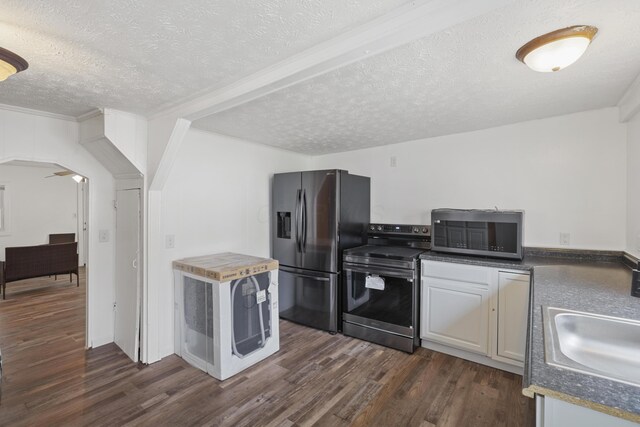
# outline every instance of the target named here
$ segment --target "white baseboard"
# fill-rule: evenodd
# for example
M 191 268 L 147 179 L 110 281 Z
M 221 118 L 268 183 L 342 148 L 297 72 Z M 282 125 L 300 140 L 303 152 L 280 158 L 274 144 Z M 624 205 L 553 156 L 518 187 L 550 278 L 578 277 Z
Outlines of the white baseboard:
M 428 349 L 464 359 L 477 363 L 523 376 L 524 369 L 523 367 L 509 364 L 492 359 L 490 357 L 454 348 L 427 340 L 421 340 L 421 346 Z
M 113 336 L 105 336 L 101 337 L 92 339 L 92 341 L 90 345 L 90 348 L 94 348 L 98 347 L 114 342 L 114 340 Z

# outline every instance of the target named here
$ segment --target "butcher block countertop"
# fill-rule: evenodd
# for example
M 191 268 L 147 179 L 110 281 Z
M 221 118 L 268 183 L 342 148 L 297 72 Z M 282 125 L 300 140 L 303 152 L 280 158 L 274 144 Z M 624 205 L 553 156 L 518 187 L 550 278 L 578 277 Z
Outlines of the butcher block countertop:
M 173 268 L 182 271 L 210 279 L 220 282 L 224 282 L 278 269 L 279 265 L 278 261 L 268 258 L 264 258 L 229 252 L 193 257 L 173 261 Z

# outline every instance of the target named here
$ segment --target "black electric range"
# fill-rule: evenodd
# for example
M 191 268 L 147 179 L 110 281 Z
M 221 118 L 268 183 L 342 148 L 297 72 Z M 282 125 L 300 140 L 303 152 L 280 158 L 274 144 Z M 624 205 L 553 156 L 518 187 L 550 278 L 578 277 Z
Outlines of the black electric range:
M 345 250 L 343 256 L 343 334 L 348 335 L 412 353 L 419 344 L 419 312 L 420 270 L 419 255 L 430 249 L 430 225 L 370 224 L 367 245 Z

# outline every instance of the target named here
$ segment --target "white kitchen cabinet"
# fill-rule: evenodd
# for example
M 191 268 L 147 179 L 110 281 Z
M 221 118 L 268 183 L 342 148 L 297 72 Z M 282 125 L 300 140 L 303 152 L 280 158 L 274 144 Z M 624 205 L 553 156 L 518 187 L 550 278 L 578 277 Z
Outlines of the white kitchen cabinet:
M 522 373 L 526 343 L 529 291 L 529 274 L 524 272 L 487 267 L 423 260 L 422 264 L 421 281 L 421 332 L 422 346 L 427 348 L 513 372 Z
M 497 355 L 501 357 L 523 362 L 525 353 L 527 327 L 530 278 L 528 274 L 518 274 L 498 271 L 498 304 L 497 319 L 498 317 L 497 330 L 498 335 L 497 344 Z
M 605 426 L 610 427 L 639 427 L 637 423 L 600 412 L 581 406 L 576 405 L 560 400 L 546 396 L 536 395 L 536 423 L 537 427 L 601 427 Z
M 488 345 L 488 339 L 490 308 L 490 301 L 489 276 L 484 268 L 443 263 L 430 263 L 427 268 L 428 276 L 423 276 L 421 322 L 422 338 L 480 354 L 487 355 L 489 350 Z

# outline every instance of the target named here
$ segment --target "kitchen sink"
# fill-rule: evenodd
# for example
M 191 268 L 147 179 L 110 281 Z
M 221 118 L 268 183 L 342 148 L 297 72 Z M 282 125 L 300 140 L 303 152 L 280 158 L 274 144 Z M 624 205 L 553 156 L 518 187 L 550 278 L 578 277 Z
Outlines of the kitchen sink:
M 545 358 L 547 364 L 637 386 L 640 386 L 640 321 L 637 321 L 551 307 L 543 307 Z

